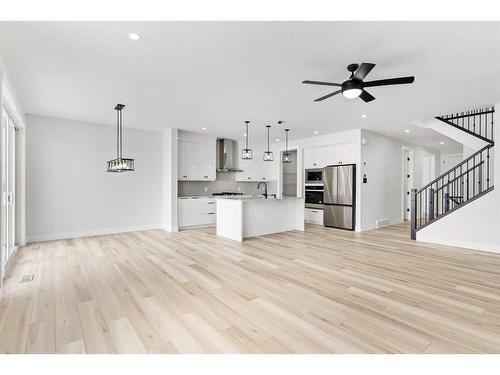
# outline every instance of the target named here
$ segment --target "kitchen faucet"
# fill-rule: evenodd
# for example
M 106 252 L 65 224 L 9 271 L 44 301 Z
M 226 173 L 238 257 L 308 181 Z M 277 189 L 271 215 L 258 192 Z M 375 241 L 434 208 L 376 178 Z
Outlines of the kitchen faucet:
M 261 184 L 263 184 L 265 188 L 264 193 L 265 194 L 263 194 L 266 200 L 268 197 L 268 187 L 266 182 L 259 182 L 258 187 L 256 188 L 260 189 Z

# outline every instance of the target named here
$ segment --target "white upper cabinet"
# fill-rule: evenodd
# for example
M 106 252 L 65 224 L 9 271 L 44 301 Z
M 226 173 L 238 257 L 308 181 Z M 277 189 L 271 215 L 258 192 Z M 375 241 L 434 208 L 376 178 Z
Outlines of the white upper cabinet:
M 308 148 L 304 150 L 304 169 L 322 168 L 324 167 L 323 163 L 321 159 L 321 155 L 320 151 L 321 151 L 319 147 L 316 147 L 312 148 Z
M 216 138 L 187 132 L 180 132 L 178 144 L 178 180 L 204 181 L 215 181 L 216 177 Z
M 341 144 L 322 146 L 311 148 L 306 148 L 304 151 L 304 169 L 323 168 L 329 165 L 346 164 L 356 163 L 356 143 L 345 143 Z
M 239 144 L 238 151 L 238 168 L 243 170 L 243 172 L 236 172 L 236 181 L 247 181 L 251 182 L 256 181 L 269 181 L 274 180 L 272 172 L 274 164 L 277 163 L 277 157 L 278 156 L 274 155 L 274 161 L 268 161 L 264 162 L 263 159 L 264 149 L 252 149 L 253 159 L 247 160 L 241 159 L 242 148 Z

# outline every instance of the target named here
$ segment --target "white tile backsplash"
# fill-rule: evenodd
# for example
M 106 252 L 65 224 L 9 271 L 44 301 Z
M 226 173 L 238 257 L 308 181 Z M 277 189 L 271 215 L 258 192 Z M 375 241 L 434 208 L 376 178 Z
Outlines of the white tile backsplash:
M 229 172 L 225 173 L 221 172 L 217 172 L 216 181 L 178 181 L 178 194 L 180 197 L 185 196 L 196 196 L 211 195 L 212 193 L 223 192 L 240 192 L 246 194 L 258 194 L 263 192 L 263 188 L 261 186 L 260 192 L 257 188 L 259 182 L 237 182 L 235 179 L 235 173 Z M 268 194 L 276 194 L 277 188 L 277 181 L 267 181 L 268 189 Z

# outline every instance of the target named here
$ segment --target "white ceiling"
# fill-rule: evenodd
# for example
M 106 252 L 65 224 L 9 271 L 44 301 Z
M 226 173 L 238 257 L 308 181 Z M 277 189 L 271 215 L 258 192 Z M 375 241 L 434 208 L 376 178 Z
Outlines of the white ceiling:
M 324 134 L 361 127 L 445 151 L 456 150 L 458 144 L 430 130 L 419 129 L 412 122 L 443 114 L 489 105 L 500 101 L 500 22 L 485 22 L 0 22 L 0 48 L 26 113 L 108 124 L 115 124 L 114 105 L 119 102 L 127 105 L 124 120 L 125 126 L 150 129 L 172 127 L 201 132 L 204 126 L 207 133 L 234 138 L 242 138 L 244 120 L 252 120 L 251 137 L 264 140 L 266 123 L 284 120 L 291 129 L 291 137 L 299 138 L 312 136 L 314 131 Z M 347 64 L 369 62 L 378 64 L 368 76 L 368 80 L 415 75 L 415 84 L 369 89 L 377 99 L 370 103 L 337 97 L 316 103 L 312 100 L 335 90 L 327 87 L 300 84 L 305 79 L 341 82 L 348 78 Z M 139 42 L 128 39 L 129 32 L 139 33 L 142 37 Z M 282 138 L 282 131 L 273 127 L 272 138 Z

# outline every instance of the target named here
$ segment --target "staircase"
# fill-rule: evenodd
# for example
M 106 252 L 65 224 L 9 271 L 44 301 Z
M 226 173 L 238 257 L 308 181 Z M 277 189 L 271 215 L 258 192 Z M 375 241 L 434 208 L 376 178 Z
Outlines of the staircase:
M 476 152 L 420 189 L 412 189 L 411 212 L 411 239 L 416 240 L 416 232 L 493 190 L 493 172 L 492 151 L 494 144 L 494 117 L 495 109 L 492 107 L 484 109 L 471 111 L 459 114 L 436 117 L 436 119 L 484 142 L 484 146 Z

